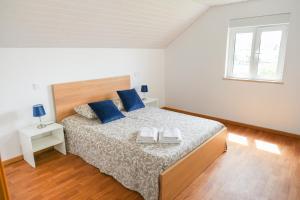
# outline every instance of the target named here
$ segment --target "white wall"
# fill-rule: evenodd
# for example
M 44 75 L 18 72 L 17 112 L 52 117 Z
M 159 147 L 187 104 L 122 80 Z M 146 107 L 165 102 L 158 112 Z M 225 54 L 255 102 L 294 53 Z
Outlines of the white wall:
M 198 113 L 206 114 L 249 124 L 300 134 L 300 38 L 300 0 L 259 0 L 249 2 L 211 8 L 186 31 L 169 46 L 166 51 L 166 105 Z M 291 12 L 291 19 L 287 49 L 284 79 L 284 84 L 279 84 L 246 82 L 227 80 L 223 80 L 225 61 L 228 23 L 230 19 L 282 13 Z
M 21 154 L 17 129 L 33 123 L 37 120 L 32 117 L 32 105 L 39 103 L 44 103 L 48 120 L 54 120 L 54 116 L 52 96 L 50 85 L 54 83 L 93 79 L 123 75 L 131 75 L 134 87 L 146 82 L 150 86 L 149 96 L 158 97 L 162 106 L 164 103 L 164 50 L 130 49 L 84 49 L 44 48 L 40 49 L 36 48 L 0 48 L 0 87 L 1 95 L 0 100 L 1 104 L 0 109 L 0 149 L 3 160 L 11 158 Z M 31 84 L 38 84 L 39 89 L 34 90 Z

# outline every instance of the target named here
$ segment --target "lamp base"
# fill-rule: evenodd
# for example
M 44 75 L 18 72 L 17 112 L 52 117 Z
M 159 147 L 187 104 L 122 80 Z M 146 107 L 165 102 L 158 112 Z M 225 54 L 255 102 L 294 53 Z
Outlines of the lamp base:
M 39 129 L 45 128 L 47 125 L 43 124 L 40 124 L 36 127 Z
M 145 92 L 142 92 L 142 98 L 141 98 L 143 101 L 147 99 Z

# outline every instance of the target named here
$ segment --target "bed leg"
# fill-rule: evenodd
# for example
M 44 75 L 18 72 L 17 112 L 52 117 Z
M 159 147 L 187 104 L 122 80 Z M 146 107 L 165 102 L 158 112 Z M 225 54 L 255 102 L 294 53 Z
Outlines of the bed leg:
M 228 147 L 227 144 L 227 140 L 225 143 L 224 152 L 227 152 Z

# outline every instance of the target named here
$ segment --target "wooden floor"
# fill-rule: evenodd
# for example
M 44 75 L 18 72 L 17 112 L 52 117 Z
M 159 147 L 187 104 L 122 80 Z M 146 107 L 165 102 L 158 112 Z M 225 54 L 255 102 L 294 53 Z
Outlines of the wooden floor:
M 177 199 L 187 199 L 200 200 L 204 199 L 219 200 L 253 200 L 300 200 L 300 140 L 283 136 L 275 135 L 254 130 L 235 126 L 228 126 L 229 130 L 228 145 L 228 151 L 225 153 L 183 192 Z M 143 199 L 140 195 L 125 188 L 112 178 L 101 173 L 95 168 L 87 164 L 78 157 L 71 155 L 64 156 L 53 151 L 44 153 L 38 156 L 38 165 L 36 169 L 31 168 L 26 162 L 22 161 L 10 165 L 5 168 L 8 179 L 8 183 L 12 199 L 15 200 L 40 200 L 49 199 L 59 200 L 78 199 L 82 200 L 87 199 L 93 199 L 110 200 L 117 199 L 121 200 L 126 199 Z

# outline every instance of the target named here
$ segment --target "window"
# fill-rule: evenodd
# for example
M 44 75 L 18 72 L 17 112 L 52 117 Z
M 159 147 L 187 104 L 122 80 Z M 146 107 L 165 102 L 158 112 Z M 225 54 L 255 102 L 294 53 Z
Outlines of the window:
M 279 25 L 261 25 L 255 26 L 233 27 L 229 28 L 227 55 L 225 78 L 240 79 L 263 81 L 276 81 L 281 82 L 283 74 L 285 52 L 285 48 L 287 40 L 287 36 L 288 24 L 281 24 Z

